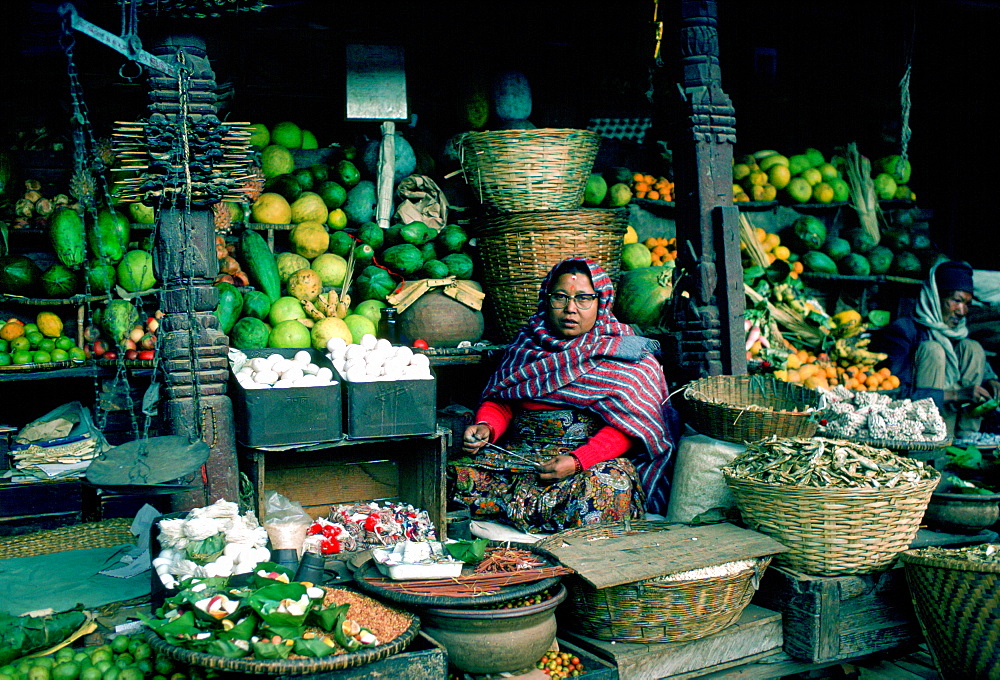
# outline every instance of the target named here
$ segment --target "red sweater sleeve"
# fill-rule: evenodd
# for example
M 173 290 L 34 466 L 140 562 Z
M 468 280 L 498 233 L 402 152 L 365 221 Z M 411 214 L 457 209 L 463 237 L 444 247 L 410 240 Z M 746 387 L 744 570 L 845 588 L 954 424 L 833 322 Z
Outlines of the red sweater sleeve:
M 510 403 L 489 401 L 484 401 L 480 406 L 476 413 L 474 422 L 484 422 L 493 430 L 493 437 L 492 442 L 496 442 L 503 434 L 513 418 L 513 409 Z
M 619 430 L 607 424 L 597 432 L 582 446 L 572 452 L 580 462 L 584 470 L 597 463 L 613 459 L 621 456 L 631 448 L 632 440 Z

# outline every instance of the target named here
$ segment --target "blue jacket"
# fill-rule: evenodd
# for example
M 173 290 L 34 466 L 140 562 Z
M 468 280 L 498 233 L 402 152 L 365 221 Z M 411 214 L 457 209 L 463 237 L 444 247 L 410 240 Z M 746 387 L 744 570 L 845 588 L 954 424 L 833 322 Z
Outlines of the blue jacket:
M 873 335 L 870 350 L 888 354 L 887 365 L 895 376 L 899 378 L 902 397 L 917 400 L 929 397 L 933 398 L 939 409 L 943 409 L 943 390 L 928 388 L 917 388 L 914 383 L 916 374 L 915 354 L 920 343 L 931 339 L 928 328 L 918 325 L 911 317 L 901 317 Z

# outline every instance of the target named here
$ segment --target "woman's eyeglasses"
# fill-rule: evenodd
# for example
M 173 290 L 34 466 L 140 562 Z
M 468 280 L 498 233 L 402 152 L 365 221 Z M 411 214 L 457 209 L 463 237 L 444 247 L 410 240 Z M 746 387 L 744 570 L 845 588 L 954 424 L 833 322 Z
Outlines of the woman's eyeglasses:
M 550 306 L 555 309 L 561 309 L 567 307 L 570 301 L 574 302 L 578 310 L 588 310 L 598 298 L 598 294 L 579 294 L 572 296 L 562 293 L 552 293 L 548 295 Z

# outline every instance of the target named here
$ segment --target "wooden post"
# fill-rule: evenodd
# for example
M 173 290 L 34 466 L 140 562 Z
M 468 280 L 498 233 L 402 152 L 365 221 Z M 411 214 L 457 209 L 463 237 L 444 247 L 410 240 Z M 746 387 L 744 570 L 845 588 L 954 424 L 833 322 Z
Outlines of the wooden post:
M 739 214 L 732 201 L 732 164 L 735 135 L 735 110 L 721 87 L 716 6 L 715 0 L 684 0 L 676 5 L 679 11 L 679 50 L 675 111 L 669 144 L 673 154 L 676 187 L 678 254 L 673 301 L 674 349 L 678 358 L 677 375 L 671 377 L 684 381 L 709 375 L 746 373 L 743 333 L 744 303 L 739 245 Z

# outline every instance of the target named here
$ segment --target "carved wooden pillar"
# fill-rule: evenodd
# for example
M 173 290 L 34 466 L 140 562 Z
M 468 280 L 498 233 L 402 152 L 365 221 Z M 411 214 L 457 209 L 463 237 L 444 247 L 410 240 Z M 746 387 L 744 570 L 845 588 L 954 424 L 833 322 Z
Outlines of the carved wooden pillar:
M 226 393 L 228 373 L 228 341 L 213 313 L 219 296 L 213 283 L 218 273 L 212 208 L 190 188 L 196 183 L 202 189 L 219 174 L 211 169 L 218 160 L 222 126 L 216 115 L 215 80 L 202 40 L 194 36 L 168 36 L 150 51 L 169 61 L 177 60 L 188 70 L 180 87 L 177 77 L 160 74 L 150 78 L 150 124 L 163 121 L 164 136 L 181 135 L 172 139 L 172 149 L 158 202 L 157 237 L 153 252 L 162 284 L 160 302 L 164 315 L 159 348 L 164 367 L 165 421 L 171 433 L 204 440 L 211 450 L 206 469 L 206 490 L 175 496 L 176 509 L 187 509 L 223 499 L 239 502 L 239 488 L 231 402 Z
M 746 373 L 743 333 L 744 299 L 739 244 L 739 213 L 732 200 L 732 163 L 735 138 L 735 110 L 721 86 L 716 5 L 715 0 L 684 0 L 669 5 L 678 8 L 673 17 L 666 17 L 668 26 L 679 26 L 679 54 L 674 101 L 670 106 L 672 117 L 670 138 L 676 184 L 676 214 L 678 254 L 673 308 L 674 350 L 678 360 L 676 378 L 684 381 L 710 375 Z

